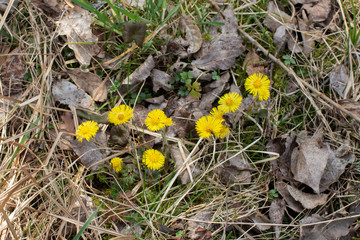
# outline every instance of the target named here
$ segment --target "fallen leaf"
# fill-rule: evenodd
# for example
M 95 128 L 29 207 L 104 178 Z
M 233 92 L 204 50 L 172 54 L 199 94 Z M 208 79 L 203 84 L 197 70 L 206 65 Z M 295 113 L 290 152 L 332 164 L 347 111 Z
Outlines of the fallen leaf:
M 92 57 L 94 56 L 105 57 L 101 50 L 97 44 L 98 38 L 91 32 L 92 17 L 90 12 L 80 7 L 75 5 L 75 7 L 69 9 L 58 23 L 59 27 L 58 31 L 60 35 L 67 35 L 68 46 L 74 51 L 76 59 L 78 60 L 80 64 L 89 65 Z M 87 44 L 87 42 L 91 42 L 93 44 Z
M 68 73 L 77 86 L 83 90 L 91 95 L 95 102 L 96 101 L 103 102 L 107 100 L 107 95 L 108 91 L 105 85 L 106 84 L 102 84 L 102 79 L 97 75 L 93 73 L 87 72 L 83 72 L 82 70 L 78 69 L 68 69 Z
M 113 143 L 117 144 L 122 147 L 126 146 L 128 144 L 130 136 L 129 134 L 129 130 L 127 126 L 123 124 L 119 125 L 118 125 L 111 128 L 110 139 Z
M 210 221 L 211 221 L 211 212 L 208 210 L 204 210 L 199 212 L 195 215 L 190 218 L 189 217 L 188 224 L 189 238 L 192 240 L 198 240 L 203 236 L 202 232 L 204 231 L 197 232 L 198 229 L 209 229 L 211 226 L 212 225 L 205 222 Z M 191 221 L 192 219 L 197 220 L 204 221 L 202 222 L 197 222 Z
M 3 14 L 6 10 L 10 0 L 0 0 L 0 10 Z M 13 13 L 19 2 L 18 0 L 14 0 L 14 1 L 10 9 L 10 13 Z
M 55 101 L 57 101 L 61 103 L 62 104 L 68 105 L 70 108 L 78 106 L 79 106 L 88 110 L 89 106 L 93 106 L 92 98 L 82 90 L 77 87 L 77 86 L 73 84 L 68 81 L 64 80 L 60 79 L 62 80 L 55 81 L 53 84 L 52 89 L 52 93 Z
M 269 218 L 265 215 L 261 213 L 258 210 L 258 212 L 250 217 L 253 222 L 254 222 L 256 227 L 261 231 L 265 231 L 270 229 L 272 227 L 269 225 L 263 225 L 259 223 L 271 223 Z
M 33 0 L 32 3 L 35 6 L 40 9 L 46 14 L 50 16 L 52 18 L 56 18 L 60 16 L 60 12 L 61 8 L 57 7 L 56 8 L 57 2 L 58 1 L 51 1 L 43 2 L 40 0 Z
M 303 4 L 316 3 L 320 1 L 321 0 L 290 0 L 294 5 L 299 4 Z
M 152 55 L 149 55 L 148 57 L 143 64 L 142 64 L 127 78 L 123 80 L 123 84 L 127 84 L 131 85 L 137 83 L 145 81 L 150 75 L 151 72 L 155 66 L 155 63 L 153 58 Z
M 303 206 L 291 196 L 287 188 L 287 184 L 283 182 L 278 182 L 276 185 L 276 191 L 280 193 L 283 198 L 284 198 L 286 202 L 288 207 L 292 209 L 292 210 L 296 212 L 300 212 L 303 210 Z
M 72 140 L 71 143 L 72 146 L 74 151 L 78 156 L 82 164 L 91 169 L 92 170 L 97 170 L 98 168 L 97 163 L 101 161 L 103 159 L 108 155 L 108 151 L 106 149 L 107 137 L 105 133 L 99 130 L 93 140 L 80 142 L 77 140 Z M 96 142 L 101 143 L 103 146 L 97 144 Z
M 350 230 L 349 228 L 358 217 L 351 217 L 351 215 L 358 215 L 354 212 L 345 218 L 340 217 L 337 219 L 332 219 L 330 223 L 315 224 L 308 226 L 301 226 L 301 225 L 321 222 L 327 219 L 316 214 L 311 215 L 310 217 L 306 217 L 300 221 L 301 230 L 301 234 L 300 239 L 313 240 L 317 240 L 321 239 L 328 240 L 332 240 L 343 239 L 341 238 L 349 234 Z
M 176 62 L 171 66 L 169 70 L 170 70 L 170 72 L 174 73 L 178 73 L 183 71 L 187 66 L 188 64 L 184 62 L 181 62 L 179 57 Z
M 326 20 L 328 18 L 331 11 L 331 0 L 321 0 L 315 4 L 304 4 L 303 7 L 307 12 L 309 16 L 309 20 L 314 23 L 322 22 Z
M 276 30 L 273 37 L 274 43 L 275 45 L 279 47 L 281 46 L 285 46 L 289 38 L 289 30 L 284 26 L 279 26 Z
M 170 53 L 176 56 L 177 56 L 181 59 L 187 58 L 189 57 L 189 53 L 186 51 L 186 47 L 190 46 L 189 45 L 189 43 L 187 41 L 180 37 L 174 39 L 169 37 L 170 38 L 166 46 L 163 47 L 165 47 L 164 51 L 164 55 L 166 53 Z
M 202 45 L 202 36 L 199 27 L 193 23 L 193 21 L 190 16 L 182 15 L 180 23 L 181 23 L 181 29 L 183 28 L 186 35 L 185 35 L 187 40 L 189 43 L 190 44 L 187 50 L 188 53 L 190 54 L 198 52 Z
M 214 81 L 211 83 L 204 86 L 203 91 L 206 94 L 202 94 L 201 100 L 200 102 L 199 109 L 204 110 L 210 110 L 212 109 L 212 105 L 215 100 L 219 98 L 225 87 L 230 78 L 230 76 L 229 72 L 227 72 L 222 75 L 221 76 L 219 80 Z
M 287 185 L 287 189 L 292 197 L 297 201 L 301 203 L 305 209 L 312 209 L 318 206 L 325 204 L 327 200 L 328 194 L 312 194 L 303 192 L 294 187 Z
M 328 148 L 321 142 L 320 138 L 322 133 L 318 133 L 311 137 L 304 136 L 302 141 L 299 137 L 298 139 L 300 142 L 299 147 L 294 149 L 291 156 L 291 170 L 296 180 L 303 183 L 307 185 L 313 189 L 315 193 L 320 193 L 319 185 L 320 185 L 321 178 L 325 170 L 329 156 Z
M 226 162 L 220 167 L 216 171 L 219 176 L 219 177 L 226 185 L 230 185 L 234 183 L 240 183 L 247 184 L 251 183 L 251 172 L 247 171 L 247 169 L 251 167 L 250 166 L 247 160 L 238 156 L 232 157 L 235 155 L 233 154 L 229 154 L 228 157 L 229 160 L 225 160 Z
M 336 151 L 333 151 L 327 143 L 328 153 L 329 151 L 329 156 L 325 170 L 320 182 L 320 192 L 325 191 L 331 184 L 336 182 L 344 171 L 347 164 L 352 163 L 355 161 L 355 157 L 354 153 L 351 152 L 350 153 L 345 144 L 340 146 Z
M 283 199 L 279 199 L 277 198 L 273 200 L 270 206 L 269 212 L 269 216 L 272 223 L 281 224 L 283 223 L 283 219 L 286 207 L 285 201 Z M 281 230 L 281 227 L 279 226 L 274 226 L 275 234 L 275 238 L 276 240 L 279 239 Z
M 307 55 L 313 52 L 315 44 L 315 40 L 314 39 L 310 34 L 310 29 L 308 25 L 308 21 L 306 21 L 306 22 L 301 19 L 298 19 L 298 23 L 302 38 L 302 50 L 305 55 Z
M 267 10 L 267 14 L 265 19 L 263 23 L 273 32 L 274 32 L 278 29 L 277 28 L 281 26 L 285 26 L 289 29 L 293 29 L 295 28 L 294 24 L 291 20 L 291 16 L 285 13 L 284 11 L 280 10 L 278 6 L 273 2 L 275 1 L 271 1 L 268 3 Z
M 18 47 L 11 51 L 8 55 L 5 61 L 1 66 L 0 74 L 1 82 L 1 93 L 6 96 L 10 96 L 21 93 L 23 88 L 24 82 L 25 82 L 24 77 L 26 70 L 24 62 L 22 55 L 22 50 Z
M 145 38 L 146 32 L 147 27 L 145 23 L 137 22 L 139 23 L 125 23 L 124 26 L 123 35 L 124 41 L 125 43 L 129 43 L 133 41 L 135 41 L 137 45 L 141 47 Z
M 346 67 L 342 64 L 338 64 L 330 74 L 329 76 L 330 82 L 331 87 L 338 93 L 341 98 L 345 98 L 345 94 L 344 91 L 350 79 L 349 78 L 348 73 Z
M 205 70 L 218 70 L 216 69 L 226 70 L 230 69 L 234 64 L 238 56 L 242 53 L 244 49 L 241 37 L 238 35 L 237 28 L 237 19 L 235 15 L 231 6 L 229 6 L 223 11 L 224 19 L 220 13 L 215 21 L 224 23 L 224 25 L 220 27 L 221 35 L 216 31 L 210 32 L 211 39 L 210 43 L 202 46 L 201 50 L 196 60 L 192 61 L 191 65 L 200 69 Z
M 247 53 L 247 54 L 244 61 L 243 68 L 246 69 L 246 72 L 249 76 L 254 74 L 256 73 L 260 73 L 265 74 L 265 67 L 262 65 L 257 65 L 260 63 L 260 59 L 258 55 L 256 54 L 255 50 L 252 50 Z
M 342 99 L 344 100 L 340 100 L 339 103 L 340 105 L 349 111 L 353 111 L 352 112 L 360 117 L 360 105 L 358 101 L 349 100 L 347 99 Z
M 192 75 L 193 73 L 194 79 L 197 79 L 207 81 L 212 81 L 212 74 L 206 71 L 203 71 L 197 68 L 193 68 L 191 71 Z
M 180 150 L 180 149 L 177 144 L 171 144 L 170 147 L 171 158 L 175 161 L 175 165 L 177 169 L 179 169 L 183 167 L 185 161 L 189 154 L 188 150 L 185 148 L 181 149 L 183 150 L 183 155 Z M 186 167 L 183 171 L 179 176 L 181 183 L 185 185 L 191 181 L 190 177 L 189 172 Z M 193 178 L 194 178 L 200 174 L 200 170 L 193 164 L 189 164 L 189 168 L 191 172 Z
M 162 71 L 157 69 L 153 69 L 150 76 L 152 80 L 153 87 L 153 91 L 156 92 L 161 88 L 165 90 L 165 91 L 169 91 L 171 90 L 170 79 L 171 81 L 171 76 L 168 74 Z

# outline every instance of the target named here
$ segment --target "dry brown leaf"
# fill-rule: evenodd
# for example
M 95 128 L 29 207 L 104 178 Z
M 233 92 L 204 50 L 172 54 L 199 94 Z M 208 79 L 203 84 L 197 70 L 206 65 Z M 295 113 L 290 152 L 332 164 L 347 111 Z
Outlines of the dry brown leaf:
M 229 160 L 220 167 L 216 171 L 219 176 L 219 178 L 223 181 L 225 185 L 230 185 L 234 183 L 240 183 L 247 184 L 251 183 L 251 173 L 246 169 L 250 168 L 250 166 L 247 160 L 238 156 L 233 157 L 234 154 L 229 154 L 228 157 Z
M 281 224 L 283 223 L 283 219 L 286 207 L 285 201 L 282 199 L 278 199 L 278 198 L 273 200 L 270 206 L 269 212 L 269 216 L 272 223 Z M 275 234 L 275 239 L 279 239 L 280 235 L 281 227 L 279 226 L 274 226 Z
M 262 225 L 259 223 L 271 223 L 269 218 L 265 215 L 259 212 L 258 212 L 250 217 L 253 222 L 254 222 L 256 227 L 261 231 L 265 231 L 270 229 L 271 226 L 269 225 Z
M 337 181 L 341 175 L 345 170 L 346 165 L 355 161 L 355 157 L 354 153 L 350 152 L 348 148 L 345 144 L 340 146 L 336 151 L 333 151 L 327 143 L 327 145 L 329 153 L 329 157 L 327 163 L 324 173 L 322 176 L 320 184 L 320 192 L 324 191 L 333 183 Z M 348 147 L 351 144 L 347 143 Z
M 301 232 L 300 239 L 307 240 L 331 240 L 344 239 L 340 238 L 348 235 L 350 230 L 349 228 L 358 217 L 351 217 L 351 215 L 356 215 L 358 212 L 353 212 L 346 218 L 341 218 L 340 215 L 338 219 L 334 219 L 329 223 L 316 224 L 308 226 L 301 226 Z M 326 218 L 322 217 L 317 214 L 316 213 L 299 221 L 301 225 L 320 222 L 326 220 Z
M 287 184 L 283 182 L 278 182 L 276 185 L 276 191 L 280 193 L 281 195 L 285 200 L 287 204 L 287 206 L 296 212 L 300 212 L 303 210 L 303 206 L 291 196 L 287 188 Z
M 204 229 L 209 229 L 211 226 L 212 225 L 204 222 L 211 221 L 211 213 L 209 210 L 205 210 L 199 212 L 188 220 L 188 224 L 189 238 L 192 240 L 198 240 L 203 236 L 202 232 L 204 231 L 197 231 L 199 228 Z M 205 221 L 203 222 L 195 222 L 190 220 L 192 219 L 196 220 Z
M 217 31 L 213 31 L 209 34 L 211 35 L 211 40 L 209 44 L 203 45 L 196 60 L 192 61 L 192 66 L 204 70 L 218 70 L 216 69 L 226 70 L 230 69 L 234 64 L 237 58 L 243 51 L 243 45 L 242 40 L 237 31 L 237 19 L 235 15 L 231 6 L 228 6 L 223 12 L 225 18 L 224 20 L 221 14 L 218 15 L 218 19 L 215 21 L 225 23 L 220 29 L 221 33 L 220 35 Z
M 40 0 L 33 0 L 32 3 L 35 6 L 40 9 L 46 14 L 53 18 L 55 18 L 59 17 L 61 9 L 60 7 L 56 6 L 59 3 L 55 0 L 47 1 L 43 2 Z
M 289 32 L 285 26 L 279 26 L 276 30 L 273 37 L 274 41 L 274 44 L 279 47 L 284 46 L 286 46 L 286 44 L 289 38 Z
M 145 62 L 140 65 L 129 77 L 123 80 L 123 84 L 127 84 L 131 85 L 137 83 L 145 81 L 150 75 L 151 72 L 155 66 L 155 63 L 153 58 L 152 55 L 149 55 Z
M 203 91 L 206 94 L 202 94 L 201 99 L 200 106 L 199 104 L 199 109 L 208 111 L 212 109 L 212 105 L 215 100 L 219 98 L 225 87 L 230 78 L 230 76 L 229 72 L 224 73 L 226 74 L 221 75 L 220 79 L 213 82 L 204 86 Z
M 306 22 L 300 19 L 298 19 L 298 23 L 300 31 L 301 31 L 302 38 L 303 42 L 302 40 L 303 53 L 306 55 L 310 54 L 314 49 L 315 44 L 315 40 L 314 39 L 310 34 L 310 29 L 307 23 L 307 20 Z
M 70 8 L 58 23 L 59 27 L 59 35 L 67 35 L 68 46 L 74 51 L 76 59 L 78 60 L 80 64 L 89 65 L 92 57 L 95 56 L 103 57 L 104 55 L 101 50 L 97 44 L 98 38 L 91 32 L 92 17 L 90 12 L 80 7 L 75 5 L 75 8 Z M 85 42 L 91 42 L 94 44 L 88 44 Z M 75 43 L 77 44 L 70 44 Z M 87 44 L 80 44 L 85 43 Z
M 11 96 L 22 92 L 23 84 L 25 82 L 24 77 L 26 70 L 24 62 L 22 55 L 22 50 L 18 47 L 11 51 L 4 62 L 1 67 L 0 75 L 1 83 L 1 93 L 6 96 Z
M 303 192 L 294 187 L 287 185 L 287 189 L 290 194 L 294 199 L 302 204 L 304 208 L 308 209 L 312 209 L 318 206 L 325 204 L 327 200 L 328 194 L 312 194 Z
M 93 106 L 93 102 L 91 97 L 84 91 L 80 89 L 75 85 L 69 82 L 70 81 L 62 80 L 63 79 L 56 81 L 53 83 L 52 89 L 52 93 L 55 101 L 57 101 L 61 103 L 62 104 L 68 105 L 70 108 L 78 106 L 79 106 L 88 110 L 89 106 Z
M 168 74 L 162 71 L 157 69 L 153 69 L 151 72 L 151 78 L 153 86 L 153 91 L 156 92 L 161 88 L 165 90 L 165 91 L 169 91 L 171 90 L 170 79 L 171 81 L 171 76 Z
M 107 136 L 104 132 L 100 131 L 98 131 L 98 132 L 94 138 L 94 139 L 89 141 L 83 140 L 83 142 L 79 142 L 78 140 L 72 140 L 71 143 L 72 146 L 74 151 L 78 156 L 82 164 L 91 169 L 91 170 L 95 170 L 98 169 L 97 163 L 103 159 L 108 155 L 108 151 L 106 149 L 107 141 L 108 137 Z M 103 145 L 103 146 L 96 144 L 99 143 Z
M 322 22 L 326 20 L 328 18 L 331 11 L 331 0 L 320 0 L 318 3 L 314 4 L 304 4 L 303 7 L 307 12 L 309 16 L 309 20 L 314 23 Z
M 294 5 L 299 4 L 303 4 L 316 3 L 320 1 L 321 0 L 290 0 Z
M 254 74 L 256 73 L 260 73 L 265 74 L 265 68 L 263 65 L 259 65 L 260 61 L 260 57 L 256 54 L 255 50 L 252 50 L 247 53 L 247 54 L 244 61 L 243 68 L 246 69 L 246 72 L 249 76 Z
M 202 36 L 199 27 L 193 23 L 193 21 L 190 16 L 183 15 L 181 18 L 181 25 L 184 30 L 186 38 L 190 45 L 189 46 L 187 50 L 188 53 L 190 54 L 198 52 L 202 45 Z
M 184 161 L 185 161 L 189 154 L 188 150 L 185 148 L 183 148 L 184 154 L 184 156 L 182 155 L 180 150 L 177 144 L 171 144 L 170 147 L 171 158 L 175 161 L 176 168 L 179 169 L 184 166 Z M 191 181 L 190 177 L 189 172 L 186 167 L 185 169 L 179 176 L 181 183 L 185 185 Z M 194 178 L 200 174 L 200 170 L 193 164 L 192 164 L 188 166 L 190 170 L 193 178 Z M 184 158 L 185 156 L 185 160 Z
M 73 116 L 71 112 L 65 112 L 64 114 L 60 116 L 60 117 L 63 122 L 58 124 L 58 132 L 62 132 L 75 133 L 75 127 L 73 119 Z M 72 148 L 70 143 L 74 138 L 74 136 L 66 134 L 62 134 L 60 138 L 60 140 L 57 145 L 60 149 L 65 150 L 71 150 Z M 55 140 L 57 137 L 57 133 L 54 129 L 50 129 L 48 132 L 48 136 L 50 140 Z
M 162 50 L 164 54 L 166 53 L 170 53 L 174 55 L 179 57 L 181 59 L 187 58 L 189 57 L 189 53 L 186 51 L 186 47 L 190 46 L 189 45 L 189 43 L 187 41 L 180 37 L 173 39 L 172 37 L 168 36 L 166 36 L 166 38 L 170 38 L 166 46 L 164 46 Z
M 311 137 L 303 136 L 304 140 L 301 140 L 299 147 L 294 149 L 291 156 L 291 170 L 296 180 L 303 183 L 307 185 L 313 189 L 315 193 L 320 193 L 319 185 L 320 185 L 321 178 L 325 170 L 329 156 L 329 152 L 327 147 L 321 142 L 322 133 L 318 132 Z
M 289 29 L 293 29 L 295 28 L 294 24 L 291 20 L 291 16 L 290 16 L 281 10 L 279 8 L 272 0 L 268 4 L 267 11 L 267 15 L 264 21 L 264 24 L 273 32 L 275 32 L 277 28 L 283 25 L 284 25 Z
M 86 92 L 90 94 L 95 101 L 103 102 L 107 100 L 107 93 L 108 91 L 105 85 L 106 84 L 102 84 L 102 79 L 97 75 L 93 73 L 87 72 L 83 72 L 82 70 L 78 69 L 68 69 L 68 73 L 77 86 Z
M 129 131 L 128 127 L 126 125 L 122 124 L 120 125 L 118 125 L 111 128 L 110 139 L 113 143 L 117 144 L 122 147 L 126 146 L 128 143 L 130 138 Z
M 331 87 L 339 94 L 341 98 L 345 98 L 345 94 L 344 91 L 350 79 L 349 78 L 348 73 L 346 67 L 342 64 L 336 66 L 329 76 Z

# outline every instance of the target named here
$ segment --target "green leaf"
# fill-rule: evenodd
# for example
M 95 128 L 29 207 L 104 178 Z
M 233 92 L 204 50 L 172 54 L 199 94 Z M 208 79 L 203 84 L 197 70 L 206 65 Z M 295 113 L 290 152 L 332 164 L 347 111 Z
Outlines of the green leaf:
M 197 91 L 193 89 L 192 89 L 189 94 L 189 96 L 194 97 L 192 98 L 199 99 L 201 97 L 201 93 L 200 93 Z
M 201 91 L 201 87 L 200 83 L 196 82 L 195 82 L 190 86 L 192 86 L 192 90 L 193 89 L 196 91 L 200 92 Z

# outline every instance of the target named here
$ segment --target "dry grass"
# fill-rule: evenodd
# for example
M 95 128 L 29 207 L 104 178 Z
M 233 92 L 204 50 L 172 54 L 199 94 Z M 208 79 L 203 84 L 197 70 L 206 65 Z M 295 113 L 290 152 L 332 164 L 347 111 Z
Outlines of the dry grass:
M 23 82 L 23 90 L 16 95 L 7 96 L 1 93 L 1 124 L 0 219 L 0 239 L 65 239 L 74 237 L 102 201 L 104 205 L 83 234 L 83 239 L 153 239 L 166 239 L 166 235 L 159 230 L 159 224 L 171 227 L 179 223 L 186 225 L 189 219 L 203 211 L 211 211 L 211 220 L 191 220 L 195 222 L 212 224 L 211 239 L 273 239 L 274 230 L 259 231 L 248 216 L 260 212 L 267 215 L 270 203 L 269 189 L 273 188 L 276 180 L 269 163 L 278 159 L 278 154 L 264 151 L 267 140 L 291 132 L 297 132 L 305 129 L 313 133 L 319 126 L 324 126 L 326 139 L 335 147 L 343 144 L 344 136 L 349 135 L 351 149 L 359 156 L 359 114 L 340 105 L 336 93 L 328 89 L 324 83 L 335 65 L 341 63 L 348 67 L 351 83 L 347 89 L 347 99 L 358 101 L 360 97 L 359 88 L 359 47 L 348 43 L 349 27 L 360 27 L 358 22 L 348 24 L 344 12 L 351 12 L 350 7 L 338 9 L 344 24 L 337 26 L 337 32 L 323 32 L 321 47 L 317 59 L 300 54 L 292 56 L 310 76 L 300 76 L 290 67 L 285 65 L 280 58 L 268 53 L 269 44 L 256 26 L 250 31 L 240 28 L 240 32 L 248 39 L 248 44 L 259 49 L 286 72 L 283 77 L 284 81 L 294 78 L 299 87 L 291 94 L 276 89 L 270 104 L 268 119 L 272 119 L 273 123 L 263 123 L 261 119 L 249 116 L 248 120 L 256 130 L 245 129 L 240 123 L 224 144 L 201 140 L 192 142 L 185 142 L 176 138 L 169 140 L 181 143 L 183 148 L 189 148 L 191 152 L 183 168 L 165 173 L 156 181 L 146 185 L 142 174 L 130 190 L 125 190 L 119 182 L 120 197 L 109 198 L 109 187 L 87 180 L 91 175 L 100 173 L 106 176 L 108 182 L 118 182 L 118 177 L 111 172 L 100 171 L 95 173 L 85 168 L 72 150 L 64 150 L 59 147 L 61 134 L 57 126 L 62 122 L 60 115 L 69 110 L 55 104 L 52 98 L 51 89 L 54 80 L 64 77 L 62 73 L 66 68 L 64 40 L 56 34 L 54 22 L 27 1 L 22 1 L 14 13 L 3 14 L 0 24 L 13 39 L 1 35 L 2 41 L 0 60 L 2 66 L 8 57 L 14 57 L 10 52 L 17 47 L 22 50 L 18 53 L 32 81 Z M 281 226 L 281 239 L 298 239 L 300 232 L 300 220 L 314 213 L 330 218 L 358 201 L 359 164 L 357 159 L 347 170 L 335 187 L 326 204 L 314 210 L 305 210 L 297 214 L 288 210 L 285 224 L 263 223 L 270 226 Z M 215 172 L 230 159 L 231 152 L 250 161 L 251 183 L 223 184 Z M 260 11 L 255 11 L 252 2 L 240 5 L 234 1 L 235 11 L 244 24 L 250 16 L 256 18 Z M 187 185 L 182 185 L 176 180 L 181 171 L 187 171 L 188 165 L 196 165 L 202 172 Z M 201 3 L 192 0 L 184 6 L 189 15 L 195 14 L 194 6 Z M 144 171 L 140 158 L 134 150 L 135 171 Z M 116 59 L 129 57 L 135 52 L 133 46 Z M 127 224 L 117 224 L 111 219 L 117 219 Z M 57 138 L 50 138 L 51 131 L 55 131 Z M 160 29 L 154 29 L 151 36 L 157 35 Z M 227 235 L 230 228 L 238 234 Z M 120 152 L 115 149 L 110 149 L 113 155 Z M 176 22 L 171 22 L 170 26 L 176 29 Z M 10 82 L 7 87 L 14 88 L 14 82 Z M 119 230 L 128 227 L 129 232 Z M 297 102 L 288 102 L 293 97 Z M 354 198 L 354 203 L 349 202 L 349 198 Z M 360 226 L 355 222 L 354 230 Z M 140 223 L 141 228 L 132 223 Z M 360 12 L 357 4 L 358 19 Z M 289 121 L 292 125 L 283 123 Z

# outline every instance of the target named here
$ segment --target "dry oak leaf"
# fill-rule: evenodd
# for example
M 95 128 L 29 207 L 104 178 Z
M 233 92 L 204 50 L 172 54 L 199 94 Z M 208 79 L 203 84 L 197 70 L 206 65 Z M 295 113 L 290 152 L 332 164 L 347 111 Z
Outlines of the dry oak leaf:
M 256 73 L 260 73 L 265 74 L 265 67 L 262 65 L 255 65 L 260 63 L 260 57 L 256 54 L 255 50 L 252 50 L 247 53 L 247 54 L 244 61 L 243 68 L 246 69 L 246 72 L 249 76 L 254 74 Z
M 127 84 L 131 85 L 137 83 L 145 81 L 150 75 L 151 72 L 155 66 L 155 63 L 153 58 L 152 55 L 149 55 L 145 61 L 127 78 L 123 80 L 123 84 Z
M 320 193 L 320 183 L 321 179 L 326 167 L 329 156 L 329 152 L 327 146 L 321 143 L 321 133 L 315 133 L 314 136 L 310 137 L 305 136 L 303 140 L 300 141 L 299 147 L 294 149 L 291 156 L 291 170 L 296 180 L 303 183 L 307 185 L 313 189 L 315 193 Z
M 331 0 L 320 0 L 318 3 L 314 4 L 304 4 L 303 7 L 307 12 L 309 15 L 309 20 L 314 23 L 321 22 L 325 21 L 328 17 L 331 11 Z
M 171 76 L 165 72 L 157 69 L 153 69 L 151 72 L 150 76 L 152 81 L 153 87 L 153 91 L 156 92 L 161 88 L 165 90 L 165 91 L 169 91 L 171 90 L 170 79 L 171 81 Z
M 236 17 L 231 6 L 229 6 L 223 11 L 224 19 L 220 13 L 215 21 L 224 23 L 224 25 L 220 27 L 221 35 L 217 31 L 213 31 L 210 33 L 211 39 L 210 43 L 202 46 L 201 50 L 199 52 L 196 60 L 192 61 L 191 65 L 200 69 L 205 70 L 227 70 L 231 68 L 235 63 L 236 59 L 244 50 L 243 43 L 241 38 L 238 34 L 237 30 L 238 26 Z
M 102 84 L 102 79 L 97 75 L 93 73 L 87 72 L 83 72 L 82 70 L 78 69 L 68 69 L 68 73 L 77 86 L 83 90 L 91 95 L 95 101 L 103 102 L 106 101 L 107 97 L 107 93 L 108 91 L 105 85 L 106 84 Z
M 193 21 L 190 16 L 183 15 L 181 18 L 181 28 L 185 33 L 186 38 L 190 45 L 189 46 L 187 50 L 188 53 L 190 54 L 198 52 L 202 45 L 202 36 L 199 27 L 193 23 Z
M 58 31 L 60 35 L 67 35 L 68 46 L 74 51 L 76 59 L 83 65 L 89 65 L 92 57 L 94 56 L 105 57 L 101 50 L 97 44 L 98 38 L 91 32 L 92 17 L 90 12 L 76 5 L 75 7 L 68 10 L 61 20 L 58 21 L 59 28 Z M 90 42 L 93 44 L 86 44 Z

